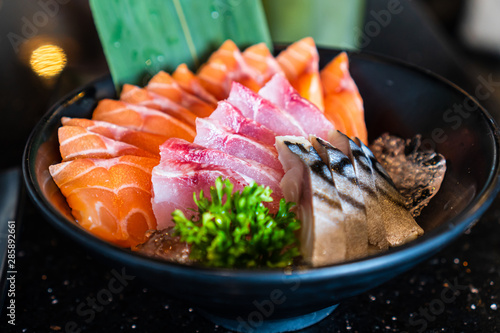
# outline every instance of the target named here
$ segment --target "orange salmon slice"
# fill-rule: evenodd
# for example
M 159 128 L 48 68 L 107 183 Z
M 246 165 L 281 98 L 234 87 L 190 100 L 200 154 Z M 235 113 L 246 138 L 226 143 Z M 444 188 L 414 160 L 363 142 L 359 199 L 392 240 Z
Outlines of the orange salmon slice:
M 181 121 L 169 115 L 157 110 L 113 100 L 109 99 L 104 99 L 99 102 L 93 114 L 93 120 L 105 121 L 136 130 L 143 131 L 168 137 L 175 137 L 182 138 L 188 141 L 192 142 L 196 134 L 195 129 Z
M 236 44 L 232 40 L 227 40 L 220 46 L 218 50 L 213 53 L 205 64 L 200 69 L 197 75 L 203 87 L 207 90 L 219 100 L 227 99 L 233 81 L 240 83 L 256 92 L 260 89 L 261 85 L 254 78 L 258 76 L 258 73 L 246 64 L 242 54 Z
M 264 86 L 275 74 L 280 73 L 285 75 L 278 62 L 273 56 L 264 42 L 250 46 L 242 53 L 243 58 L 247 65 L 254 69 L 256 73 L 255 79 L 260 87 Z
M 161 71 L 154 76 L 153 76 L 146 87 L 147 90 L 164 97 L 182 106 L 190 111 L 198 117 L 208 117 L 216 107 L 207 103 L 194 95 L 191 94 L 181 88 L 173 78 L 174 77 L 163 71 Z
M 80 126 L 63 126 L 58 129 L 58 136 L 60 147 L 60 151 L 63 161 L 67 161 L 79 158 L 102 158 L 106 159 L 126 155 L 132 155 L 153 158 L 160 158 L 149 152 L 132 145 L 111 139 L 96 133 L 94 133 Z
M 364 116 L 364 112 L 363 101 L 356 85 L 349 72 L 349 60 L 346 53 L 342 52 L 320 71 L 320 76 L 324 92 L 325 104 L 325 114 L 330 120 L 335 122 L 335 127 L 340 128 L 335 121 L 335 119 L 342 119 L 345 129 L 345 134 L 351 138 L 358 137 L 363 143 L 367 144 L 368 136 Z
M 290 45 L 278 55 L 276 59 L 279 64 L 285 73 L 286 77 L 301 96 L 307 99 L 317 106 L 320 110 L 324 110 L 323 94 L 319 71 L 319 55 L 314 40 L 310 37 L 306 37 Z
M 83 127 L 90 131 L 104 136 L 108 138 L 130 144 L 149 152 L 159 157 L 159 146 L 165 142 L 168 138 L 168 136 L 166 136 L 139 131 L 107 122 L 87 119 L 83 118 L 75 118 L 63 117 L 61 121 L 63 125 L 72 126 L 78 126 Z
M 156 228 L 156 220 L 152 210 L 151 197 L 151 169 L 158 164 L 158 160 L 134 156 L 123 156 L 118 158 L 108 159 L 78 159 L 50 166 L 49 171 L 58 187 L 66 198 L 74 217 L 80 226 L 100 238 L 122 247 L 133 247 L 145 241 L 147 231 Z
M 198 77 L 188 68 L 186 64 L 180 64 L 173 73 L 172 76 L 177 83 L 178 83 L 180 87 L 189 93 L 198 97 L 206 102 L 210 105 L 215 108 L 217 104 L 217 99 L 203 87 Z
M 187 109 L 167 98 L 149 91 L 143 88 L 128 84 L 125 84 L 123 87 L 120 100 L 127 103 L 139 105 L 158 110 L 168 114 L 182 121 L 191 126 L 195 127 L 196 115 Z

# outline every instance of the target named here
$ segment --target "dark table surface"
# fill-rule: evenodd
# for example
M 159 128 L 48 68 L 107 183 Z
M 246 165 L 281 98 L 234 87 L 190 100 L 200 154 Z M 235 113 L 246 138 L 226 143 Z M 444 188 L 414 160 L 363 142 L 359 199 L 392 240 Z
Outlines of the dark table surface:
M 180 300 L 173 299 L 138 279 L 131 280 L 107 305 L 91 308 L 86 305 L 102 290 L 106 288 L 113 275 L 112 268 L 100 261 L 98 257 L 90 257 L 83 248 L 65 237 L 44 220 L 30 201 L 24 196 L 22 215 L 17 218 L 16 301 L 16 326 L 8 325 L 5 307 L 0 318 L 0 332 L 35 332 L 66 331 L 66 325 L 72 323 L 84 332 L 227 332 L 204 318 L 196 309 Z M 329 317 L 302 332 L 419 332 L 500 332 L 500 201 L 498 197 L 476 226 L 437 255 L 376 289 L 343 301 Z M 401 2 L 412 9 L 403 12 L 367 46 L 367 50 L 384 53 L 432 69 L 473 92 L 474 76 L 464 72 L 462 60 L 426 18 L 424 13 L 407 1 Z M 367 13 L 384 7 L 384 1 L 369 1 Z M 36 107 L 43 109 L 49 101 L 40 99 Z M 82 78 L 65 80 L 75 86 Z M 491 101 L 484 101 L 490 108 L 496 105 Z M 10 151 L 8 155 L 17 156 L 18 151 Z M 86 310 L 83 316 L 78 308 Z M 17 103 L 32 103 L 26 100 Z M 16 140 L 14 147 L 20 146 Z

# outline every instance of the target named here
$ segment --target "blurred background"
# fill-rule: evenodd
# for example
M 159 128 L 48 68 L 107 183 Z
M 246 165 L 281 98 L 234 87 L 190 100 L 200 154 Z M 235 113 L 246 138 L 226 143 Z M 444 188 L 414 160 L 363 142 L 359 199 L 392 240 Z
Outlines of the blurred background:
M 500 12 L 500 2 L 496 0 L 322 0 L 263 0 L 273 40 L 277 42 L 289 42 L 308 35 L 314 36 L 319 45 L 376 52 L 407 61 L 432 70 L 454 82 L 474 96 L 476 87 L 488 81 L 491 94 L 479 101 L 495 116 L 499 116 L 500 84 L 495 83 L 500 80 L 500 21 L 497 17 Z M 33 126 L 56 100 L 81 85 L 105 75 L 108 71 L 87 0 L 0 0 L 0 138 L 3 149 L 1 168 L 19 165 L 24 144 Z

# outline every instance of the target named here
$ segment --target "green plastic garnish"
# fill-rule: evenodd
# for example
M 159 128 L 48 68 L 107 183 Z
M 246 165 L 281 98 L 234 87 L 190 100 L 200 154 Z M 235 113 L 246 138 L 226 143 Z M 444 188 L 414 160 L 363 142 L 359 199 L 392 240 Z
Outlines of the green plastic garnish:
M 290 210 L 295 204 L 281 199 L 278 212 L 273 216 L 263 203 L 272 201 L 271 195 L 272 189 L 254 183 L 232 194 L 234 186 L 228 179 L 223 181 L 220 176 L 210 188 L 211 199 L 205 198 L 201 190 L 198 197 L 195 192 L 193 196 L 199 212 L 188 220 L 181 210 L 176 210 L 172 214 L 175 223 L 174 232 L 184 241 L 191 245 L 190 258 L 207 266 L 220 267 L 285 267 L 292 264 L 293 258 L 299 256 L 298 240 L 294 232 L 300 228 L 300 222 Z

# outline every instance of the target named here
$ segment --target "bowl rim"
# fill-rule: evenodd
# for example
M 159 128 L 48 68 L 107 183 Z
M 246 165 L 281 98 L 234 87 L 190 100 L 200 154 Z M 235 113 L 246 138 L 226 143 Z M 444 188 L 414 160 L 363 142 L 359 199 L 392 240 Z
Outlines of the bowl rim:
M 209 277 L 228 278 L 232 280 L 272 281 L 280 282 L 288 275 L 299 276 L 309 281 L 326 279 L 334 277 L 348 277 L 386 269 L 412 259 L 418 261 L 422 254 L 426 254 L 439 250 L 461 234 L 485 212 L 500 190 L 500 131 L 494 119 L 474 97 L 447 79 L 431 71 L 395 58 L 366 51 L 353 51 L 322 47 L 318 47 L 319 52 L 339 53 L 345 51 L 350 59 L 357 58 L 405 68 L 440 82 L 449 88 L 472 100 L 478 107 L 477 112 L 481 112 L 493 135 L 494 146 L 493 155 L 493 163 L 484 186 L 470 203 L 457 215 L 409 243 L 378 254 L 327 266 L 317 267 L 308 267 L 290 272 L 280 269 L 215 268 L 195 265 L 187 265 L 151 257 L 116 246 L 91 234 L 74 223 L 70 223 L 60 212 L 52 208 L 41 192 L 34 171 L 30 167 L 30 160 L 34 156 L 33 145 L 43 132 L 44 126 L 53 117 L 57 117 L 67 104 L 72 103 L 82 91 L 111 80 L 109 74 L 74 90 L 53 105 L 42 117 L 35 126 L 30 134 L 24 149 L 22 164 L 23 179 L 30 197 L 48 220 L 60 230 L 65 232 L 79 241 L 85 242 L 93 249 L 102 249 L 101 253 L 105 256 L 133 266 L 156 270 L 173 274 L 188 274 L 197 273 Z

